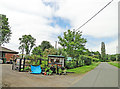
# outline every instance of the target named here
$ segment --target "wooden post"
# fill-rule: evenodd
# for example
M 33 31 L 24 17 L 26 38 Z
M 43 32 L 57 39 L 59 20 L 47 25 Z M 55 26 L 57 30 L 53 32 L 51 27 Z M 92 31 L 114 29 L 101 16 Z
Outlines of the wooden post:
M 20 59 L 19 66 L 19 72 L 21 72 L 21 63 L 22 59 Z
M 64 67 L 66 67 L 65 62 L 65 57 L 64 60 Z
M 42 59 L 40 57 L 40 66 L 42 64 L 41 61 Z
M 24 57 L 23 67 L 23 71 L 24 71 L 25 65 L 25 59 Z

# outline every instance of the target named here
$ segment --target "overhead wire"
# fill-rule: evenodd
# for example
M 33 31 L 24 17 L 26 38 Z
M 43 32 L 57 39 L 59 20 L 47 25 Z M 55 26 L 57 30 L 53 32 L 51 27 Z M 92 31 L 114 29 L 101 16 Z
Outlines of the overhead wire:
M 74 31 L 76 31 L 80 29 L 84 26 L 96 16 L 102 11 L 109 5 L 111 5 L 109 4 L 113 2 L 113 0 L 112 0 L 109 2 L 101 9 L 89 19 L 79 27 Z

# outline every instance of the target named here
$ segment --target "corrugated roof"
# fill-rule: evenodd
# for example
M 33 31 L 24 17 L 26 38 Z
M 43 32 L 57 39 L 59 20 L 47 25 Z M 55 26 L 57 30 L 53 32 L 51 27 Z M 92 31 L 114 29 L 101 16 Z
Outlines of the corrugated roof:
M 12 50 L 7 48 L 3 47 L 0 46 L 0 52 L 5 53 L 11 53 L 18 54 L 18 52 Z

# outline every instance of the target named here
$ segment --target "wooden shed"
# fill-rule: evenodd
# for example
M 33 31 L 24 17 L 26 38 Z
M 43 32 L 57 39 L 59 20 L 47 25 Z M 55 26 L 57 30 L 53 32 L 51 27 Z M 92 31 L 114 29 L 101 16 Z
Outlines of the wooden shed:
M 57 65 L 61 67 L 64 67 L 65 65 L 65 57 L 64 56 L 56 55 L 48 55 L 48 65 L 53 65 L 51 66 L 56 65 Z

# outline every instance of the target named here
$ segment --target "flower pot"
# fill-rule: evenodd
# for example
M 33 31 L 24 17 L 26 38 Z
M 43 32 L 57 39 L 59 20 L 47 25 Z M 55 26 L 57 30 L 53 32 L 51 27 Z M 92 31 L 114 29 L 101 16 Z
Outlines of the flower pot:
M 44 72 L 44 75 L 46 75 L 46 72 Z

